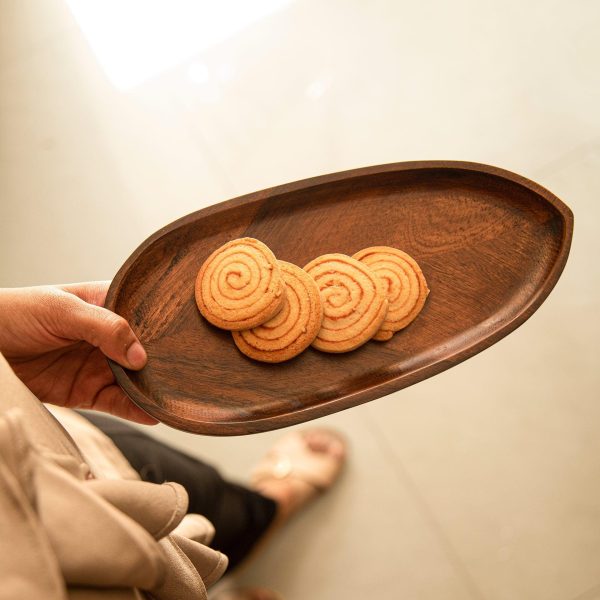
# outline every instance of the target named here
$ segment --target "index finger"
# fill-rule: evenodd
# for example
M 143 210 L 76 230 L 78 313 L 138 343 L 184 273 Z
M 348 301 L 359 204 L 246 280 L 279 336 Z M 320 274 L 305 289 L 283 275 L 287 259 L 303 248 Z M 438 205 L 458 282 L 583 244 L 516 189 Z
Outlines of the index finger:
M 86 282 L 61 285 L 57 286 L 61 289 L 78 297 L 88 303 L 98 306 L 104 306 L 110 283 L 110 281 L 95 281 L 93 282 Z

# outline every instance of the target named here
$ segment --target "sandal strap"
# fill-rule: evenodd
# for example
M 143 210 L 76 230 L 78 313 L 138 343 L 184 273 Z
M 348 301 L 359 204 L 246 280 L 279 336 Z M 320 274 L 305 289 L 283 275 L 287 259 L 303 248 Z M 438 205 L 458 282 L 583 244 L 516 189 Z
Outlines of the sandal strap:
M 282 480 L 290 478 L 301 481 L 311 486 L 317 491 L 322 491 L 330 487 L 336 479 L 344 462 L 343 458 L 339 458 L 325 453 L 311 451 L 307 444 L 306 437 L 306 432 L 290 432 L 276 443 L 255 468 L 251 475 L 252 481 L 255 485 L 265 480 L 277 479 Z M 345 445 L 342 437 L 335 432 L 322 429 L 321 431 L 337 438 L 341 443 Z
M 251 478 L 253 484 L 259 483 L 265 480 L 274 479 L 284 479 L 293 478 L 304 482 L 313 487 L 318 491 L 322 491 L 328 488 L 332 482 L 331 478 L 326 475 L 321 475 L 312 471 L 297 464 L 288 456 L 284 454 L 273 453 L 267 457 L 252 471 Z

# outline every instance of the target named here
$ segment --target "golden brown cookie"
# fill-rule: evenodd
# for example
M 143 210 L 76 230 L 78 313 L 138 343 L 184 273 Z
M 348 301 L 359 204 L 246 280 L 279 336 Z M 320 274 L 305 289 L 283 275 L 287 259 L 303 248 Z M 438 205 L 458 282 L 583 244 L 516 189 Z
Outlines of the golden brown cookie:
M 372 338 L 379 341 L 385 341 L 390 339 L 394 333 L 404 328 L 414 320 L 423 307 L 429 291 L 425 278 L 420 268 L 415 260 L 404 252 L 395 248 L 383 246 L 377 246 L 364 249 L 354 254 L 354 258 L 367 265 L 381 278 L 384 283 L 389 303 L 388 313 L 378 332 Z
M 203 264 L 196 279 L 195 290 L 196 303 L 202 315 L 209 321 L 218 327 L 229 330 L 237 330 L 253 328 L 267 321 L 281 309 L 285 298 L 283 278 L 275 256 L 265 244 L 253 238 L 239 238 L 231 241 L 214 251 Z
M 252 329 L 232 332 L 234 341 L 241 352 L 256 360 L 273 363 L 286 361 L 299 354 L 313 342 L 320 328 L 323 317 L 323 310 L 318 288 L 315 282 L 305 271 L 293 264 L 283 261 L 278 261 L 286 287 L 284 306 L 274 317 L 265 323 Z
M 386 315 L 388 303 L 382 281 L 366 265 L 344 254 L 327 254 L 314 259 L 303 268 L 315 281 L 320 291 L 324 314 L 323 323 L 312 346 L 322 351 L 335 353 L 351 351 L 368 341 L 378 330 Z

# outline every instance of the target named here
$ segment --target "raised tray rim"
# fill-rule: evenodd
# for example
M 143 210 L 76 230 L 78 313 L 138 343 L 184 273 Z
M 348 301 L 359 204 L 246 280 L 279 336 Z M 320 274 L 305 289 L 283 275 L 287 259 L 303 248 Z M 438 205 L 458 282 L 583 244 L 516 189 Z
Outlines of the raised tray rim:
M 136 404 L 167 425 L 189 432 L 213 435 L 238 435 L 261 432 L 287 426 L 358 405 L 410 386 L 454 366 L 491 346 L 523 324 L 541 305 L 555 286 L 566 264 L 572 240 L 574 220 L 573 214 L 569 207 L 550 191 L 532 180 L 502 168 L 475 162 L 443 160 L 423 160 L 382 164 L 322 175 L 276 186 L 217 203 L 190 213 L 162 227 L 143 241 L 131 254 L 123 264 L 111 282 L 104 305 L 108 310 L 114 310 L 120 289 L 127 274 L 140 255 L 160 238 L 186 224 L 225 210 L 230 210 L 257 201 L 326 184 L 367 176 L 395 172 L 432 169 L 460 170 L 493 175 L 519 185 L 535 193 L 551 205 L 563 219 L 563 234 L 557 257 L 545 280 L 530 297 L 528 303 L 514 316 L 488 336 L 433 363 L 362 390 L 337 397 L 329 401 L 290 412 L 262 418 L 237 421 L 188 421 L 151 402 L 152 411 L 148 410 L 148 400 L 131 381 L 126 370 L 112 360 L 108 362 L 118 384 Z M 337 408 L 327 411 L 322 408 L 333 403 Z M 428 370 L 427 377 L 418 377 L 422 370 Z

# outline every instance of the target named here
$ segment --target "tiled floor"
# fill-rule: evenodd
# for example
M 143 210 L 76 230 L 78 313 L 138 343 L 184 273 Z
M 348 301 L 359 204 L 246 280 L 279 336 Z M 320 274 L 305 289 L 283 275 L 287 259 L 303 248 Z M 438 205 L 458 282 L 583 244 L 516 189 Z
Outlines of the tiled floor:
M 525 325 L 491 349 L 440 376 L 375 402 L 323 420 L 345 431 L 352 441 L 352 459 L 339 487 L 291 524 L 238 579 L 275 586 L 288 600 L 383 599 L 592 600 L 600 599 L 600 283 L 598 227 L 600 220 L 600 4 L 592 1 L 422 2 L 418 3 L 298 0 L 196 57 L 126 92 L 119 92 L 106 77 L 62 0 L 0 0 L 0 286 L 110 278 L 135 246 L 156 229 L 189 211 L 239 194 L 312 175 L 370 164 L 424 158 L 466 159 L 497 164 L 537 180 L 566 201 L 575 213 L 576 227 L 571 256 L 563 276 L 547 301 Z M 159 426 L 155 434 L 217 463 L 229 474 L 240 479 L 279 433 L 224 439 L 194 437 Z

